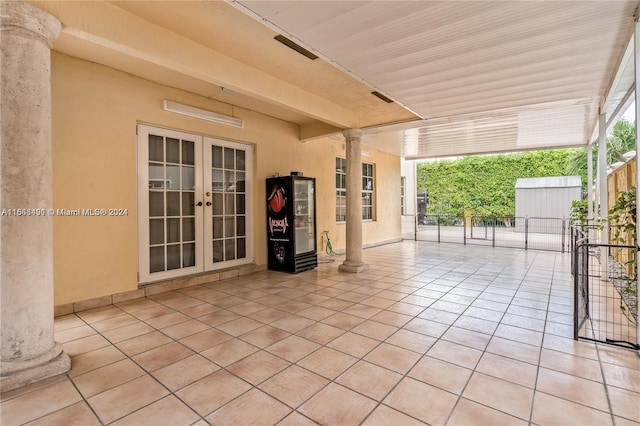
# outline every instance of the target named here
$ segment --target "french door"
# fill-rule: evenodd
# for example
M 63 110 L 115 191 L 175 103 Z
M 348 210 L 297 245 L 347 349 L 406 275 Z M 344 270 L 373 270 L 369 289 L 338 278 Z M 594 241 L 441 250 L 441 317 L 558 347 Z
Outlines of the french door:
M 251 227 L 249 223 L 252 211 L 252 149 L 249 145 L 144 125 L 138 125 L 138 195 L 139 281 L 143 283 L 229 267 L 253 261 Z

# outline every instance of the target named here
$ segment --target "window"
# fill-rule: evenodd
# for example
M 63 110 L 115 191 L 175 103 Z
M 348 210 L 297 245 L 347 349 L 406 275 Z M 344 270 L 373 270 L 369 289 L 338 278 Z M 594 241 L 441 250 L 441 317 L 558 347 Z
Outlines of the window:
M 374 177 L 375 168 L 373 164 L 367 163 L 362 163 L 362 220 L 374 220 L 375 189 L 375 175 Z M 336 158 L 336 222 L 342 222 L 346 221 L 346 159 L 342 158 Z
M 405 202 L 406 198 L 405 196 L 406 186 L 406 177 L 401 177 L 400 194 L 401 198 L 400 202 L 401 204 L 401 215 L 404 215 L 406 210 L 406 206 Z

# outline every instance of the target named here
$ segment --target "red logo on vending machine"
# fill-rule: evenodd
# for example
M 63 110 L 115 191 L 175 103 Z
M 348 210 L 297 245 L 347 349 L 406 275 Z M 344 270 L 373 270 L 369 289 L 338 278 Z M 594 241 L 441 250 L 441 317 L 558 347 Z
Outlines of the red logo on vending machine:
M 275 187 L 268 199 L 268 207 L 272 213 L 277 214 L 281 212 L 285 206 L 286 202 L 285 192 L 282 187 Z

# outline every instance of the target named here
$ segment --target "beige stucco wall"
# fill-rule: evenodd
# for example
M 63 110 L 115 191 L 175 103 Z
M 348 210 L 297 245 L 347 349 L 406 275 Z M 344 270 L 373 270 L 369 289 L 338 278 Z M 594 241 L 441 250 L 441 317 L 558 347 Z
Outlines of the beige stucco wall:
M 137 289 L 137 192 L 136 125 L 143 123 L 226 139 L 255 144 L 254 243 L 255 264 L 266 265 L 265 192 L 264 180 L 275 172 L 286 174 L 295 170 L 317 179 L 318 249 L 323 255 L 321 232 L 328 229 L 335 249 L 344 248 L 345 225 L 335 223 L 335 156 L 344 156 L 343 142 L 329 137 L 304 143 L 299 141 L 297 125 L 141 79 L 113 69 L 52 52 L 53 138 L 53 181 L 54 209 L 124 208 L 130 213 L 124 217 L 54 217 L 54 252 L 55 304 L 59 305 Z M 398 239 L 401 235 L 399 207 L 400 158 L 395 156 L 371 150 L 372 156 L 362 160 L 376 164 L 376 221 L 364 223 L 364 245 Z M 162 111 L 163 98 L 245 119 L 244 129 L 237 129 Z

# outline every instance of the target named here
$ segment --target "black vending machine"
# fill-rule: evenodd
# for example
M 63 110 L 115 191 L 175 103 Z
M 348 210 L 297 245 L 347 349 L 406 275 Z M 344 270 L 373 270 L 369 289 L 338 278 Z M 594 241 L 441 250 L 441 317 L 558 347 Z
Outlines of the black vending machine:
M 301 176 L 298 172 L 292 172 L 291 176 L 281 176 L 268 178 L 266 182 L 267 208 L 268 260 L 268 266 L 270 270 L 284 271 L 296 273 L 317 267 L 315 193 L 315 179 Z

